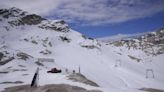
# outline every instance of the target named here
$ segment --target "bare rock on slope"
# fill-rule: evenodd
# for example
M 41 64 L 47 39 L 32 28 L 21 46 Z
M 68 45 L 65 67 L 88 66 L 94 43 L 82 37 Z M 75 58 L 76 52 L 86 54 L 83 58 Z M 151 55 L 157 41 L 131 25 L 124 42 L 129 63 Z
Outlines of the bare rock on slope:
M 75 86 L 73 86 L 65 84 L 53 84 L 49 85 L 42 86 L 35 88 L 31 88 L 30 85 L 15 86 L 15 87 L 6 88 L 3 92 L 101 92 L 103 91 L 93 90 L 87 90 L 83 88 Z
M 79 82 L 89 85 L 97 87 L 99 87 L 99 85 L 92 81 L 87 79 L 85 76 L 79 73 L 74 73 L 76 74 L 72 74 L 68 76 L 69 79 L 75 81 L 75 82 Z
M 41 23 L 42 20 L 46 20 L 44 19 L 40 16 L 33 14 L 30 15 L 28 15 L 22 18 L 23 23 L 30 25 L 35 25 Z

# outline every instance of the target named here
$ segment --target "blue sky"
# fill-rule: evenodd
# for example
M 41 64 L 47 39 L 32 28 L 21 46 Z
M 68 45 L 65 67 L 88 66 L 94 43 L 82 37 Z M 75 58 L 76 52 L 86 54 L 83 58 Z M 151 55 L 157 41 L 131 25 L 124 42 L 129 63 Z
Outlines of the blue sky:
M 162 27 L 164 27 L 164 0 L 1 0 L 0 7 L 1 8 L 7 8 L 16 7 L 26 11 L 30 13 L 33 13 L 38 14 L 49 19 L 60 19 L 64 20 L 69 24 L 71 28 L 84 34 L 90 37 L 96 38 L 101 37 L 114 35 L 121 34 L 130 34 L 141 33 L 149 31 L 153 31 L 158 29 Z
M 160 12 L 162 13 L 158 13 L 152 16 L 144 18 L 136 19 L 124 22 L 113 24 L 108 24 L 92 26 L 81 26 L 74 24 L 70 24 L 72 28 L 89 37 L 95 38 L 99 38 L 109 36 L 121 34 L 133 34 L 131 35 L 135 34 L 147 32 L 156 31 L 160 29 L 160 28 L 164 28 L 164 12 Z

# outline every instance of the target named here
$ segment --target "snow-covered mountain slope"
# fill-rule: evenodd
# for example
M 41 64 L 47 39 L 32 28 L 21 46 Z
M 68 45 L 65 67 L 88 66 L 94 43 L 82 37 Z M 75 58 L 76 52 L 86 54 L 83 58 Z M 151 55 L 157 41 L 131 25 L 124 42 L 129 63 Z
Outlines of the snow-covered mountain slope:
M 89 39 L 85 37 L 81 34 L 73 30 L 62 20 L 48 20 L 34 14 L 28 14 L 28 13 L 16 8 L 12 8 L 8 9 L 1 9 L 0 12 L 0 66 L 0 90 L 4 90 L 4 88 L 17 85 L 30 84 L 34 73 L 38 66 L 40 70 L 39 75 L 39 85 L 54 84 L 69 84 L 82 87 L 88 89 L 94 89 L 100 90 L 106 92 L 140 92 L 139 88 L 152 88 L 164 90 L 164 75 L 163 64 L 164 54 L 160 54 L 155 56 L 148 55 L 140 49 L 128 49 L 127 46 L 122 46 L 118 47 L 114 45 L 105 43 L 94 39 Z M 69 80 L 68 75 L 74 70 L 78 73 L 79 66 L 82 74 L 99 85 L 99 87 L 95 87 L 84 83 L 76 82 Z M 46 72 L 55 67 L 62 69 L 62 74 L 50 74 Z M 64 71 L 68 69 L 68 73 Z
M 110 42 L 107 43 L 112 44 L 119 47 L 124 46 L 128 47 L 128 49 L 133 49 L 140 50 L 138 49 L 142 50 L 149 55 L 156 55 L 163 54 L 164 52 L 164 30 L 162 27 L 161 29 L 155 32 L 150 32 L 136 38 L 126 39 L 128 40 L 124 39 L 118 41 Z

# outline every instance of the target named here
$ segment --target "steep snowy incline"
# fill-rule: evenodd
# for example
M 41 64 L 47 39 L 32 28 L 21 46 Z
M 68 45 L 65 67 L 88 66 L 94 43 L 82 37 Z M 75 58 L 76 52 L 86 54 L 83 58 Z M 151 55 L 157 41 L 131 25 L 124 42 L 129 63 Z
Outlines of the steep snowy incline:
M 96 89 L 101 90 L 105 92 L 140 92 L 139 88 L 147 88 L 164 89 L 164 71 L 163 67 L 164 63 L 163 61 L 164 53 L 156 56 L 148 56 L 144 51 L 137 49 L 129 49 L 125 46 L 117 47 L 113 45 L 106 45 L 106 43 L 101 42 L 94 39 L 89 39 L 85 37 L 81 34 L 73 30 L 62 20 L 48 20 L 34 14 L 29 14 L 20 10 L 16 8 L 5 9 L 0 10 L 0 54 L 0 78 L 1 76 L 0 85 L 0 90 L 4 90 L 4 88 L 17 85 L 28 84 L 30 83 L 34 72 L 37 67 L 41 68 L 40 69 L 40 80 L 39 85 L 54 84 L 69 84 L 82 87 L 88 89 Z M 72 72 L 74 69 L 77 73 L 80 66 L 81 73 L 91 80 L 97 83 L 101 87 L 95 87 L 81 83 L 72 81 L 67 78 L 68 74 L 64 71 L 67 69 Z M 60 74 L 51 74 L 45 73 L 49 70 L 55 67 L 60 68 L 63 72 Z M 153 79 L 151 73 L 146 79 L 146 69 L 153 70 L 154 77 Z M 49 59 L 50 61 L 43 62 L 39 59 Z M 151 62 L 149 62 L 149 58 L 153 58 Z M 9 62 L 5 61 L 8 60 Z

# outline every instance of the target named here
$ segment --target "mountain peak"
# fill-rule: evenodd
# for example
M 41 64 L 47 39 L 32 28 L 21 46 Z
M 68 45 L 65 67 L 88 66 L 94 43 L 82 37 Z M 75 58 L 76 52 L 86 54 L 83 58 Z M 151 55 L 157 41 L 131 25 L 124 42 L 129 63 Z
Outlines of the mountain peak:
M 15 7 L 11 7 L 13 8 L 5 9 L 0 9 L 0 20 L 3 21 L 1 20 L 6 20 L 9 25 L 13 27 L 15 26 L 28 25 L 35 25 L 39 27 L 40 28 L 48 30 L 54 30 L 60 32 L 67 32 L 69 31 L 69 27 L 67 23 L 63 20 L 49 20 L 44 18 L 40 16 L 35 14 L 31 14 L 20 9 Z
M 4 17 L 2 18 L 7 18 L 8 19 L 10 17 L 17 17 L 24 16 L 28 13 L 18 8 L 12 7 L 13 8 L 5 9 L 0 9 L 0 16 Z

